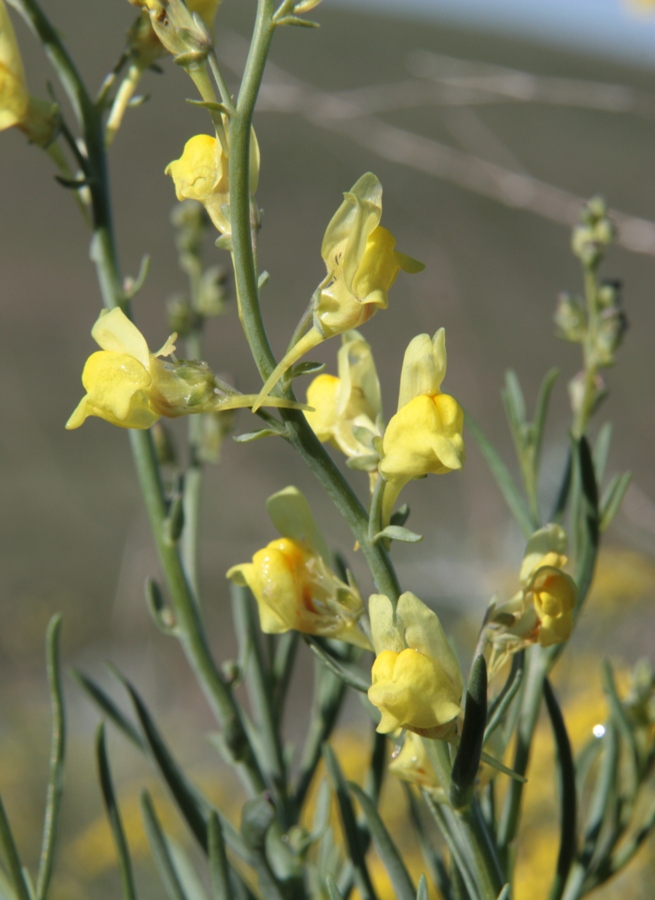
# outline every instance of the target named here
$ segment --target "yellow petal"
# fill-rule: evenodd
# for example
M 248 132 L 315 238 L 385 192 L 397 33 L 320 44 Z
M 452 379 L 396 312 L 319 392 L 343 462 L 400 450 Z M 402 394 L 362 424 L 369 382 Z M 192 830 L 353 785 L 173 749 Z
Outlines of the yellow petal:
M 147 429 L 160 417 L 150 404 L 147 391 L 151 383 L 150 375 L 134 357 L 110 351 L 97 351 L 88 359 L 83 372 L 82 380 L 87 393 L 85 409 L 86 415 L 98 416 L 113 424 L 126 428 Z
M 23 122 L 27 115 L 29 104 L 29 94 L 27 89 L 22 61 L 9 15 L 4 0 L 0 0 L 0 131 Z
M 382 308 L 386 308 L 388 304 L 387 292 L 393 284 L 399 271 L 399 266 L 393 251 L 396 242 L 394 237 L 385 227 L 377 226 L 367 239 L 364 253 L 352 281 L 352 290 L 360 300 L 374 303 Z M 377 299 L 373 300 L 374 295 Z
M 146 340 L 138 329 L 118 307 L 110 311 L 104 309 L 91 332 L 93 338 L 103 350 L 133 356 L 146 370 L 149 365 L 150 354 Z
M 523 584 L 528 581 L 535 570 L 541 565 L 554 563 L 547 563 L 541 562 L 547 554 L 554 553 L 560 555 L 566 554 L 567 542 L 567 536 L 565 530 L 557 524 L 550 523 L 534 533 L 528 541 L 520 573 L 520 580 Z M 565 556 L 562 565 L 567 562 Z
M 199 134 L 189 139 L 186 143 L 181 157 L 168 165 L 164 171 L 174 179 L 177 200 L 192 199 L 206 203 L 214 193 L 220 190 L 222 178 L 228 174 L 223 167 L 224 159 L 221 154 L 221 149 L 215 137 L 205 134 Z
M 404 631 L 404 639 L 407 647 L 414 650 L 431 659 L 441 667 L 452 684 L 453 692 L 459 701 L 463 690 L 463 681 L 458 660 L 446 636 L 437 614 L 411 592 L 405 592 L 399 598 L 396 613 L 401 620 Z
M 435 334 L 433 338 L 426 334 L 419 335 L 410 342 L 405 353 L 401 374 L 398 406 L 399 410 L 417 396 L 424 395 L 434 396 L 438 394 L 446 373 L 447 363 L 445 340 L 445 329 L 441 328 Z
M 268 497 L 266 505 L 268 514 L 279 533 L 288 538 L 305 544 L 321 556 L 325 562 L 329 565 L 330 555 L 324 539 L 316 523 L 307 500 L 303 494 L 295 486 L 290 486 Z
M 455 400 L 450 395 L 440 394 L 435 397 L 418 396 L 402 407 L 389 423 L 383 438 L 383 458 L 380 464 L 380 470 L 387 479 L 402 478 L 415 478 L 429 473 L 441 474 L 460 469 L 464 462 L 465 454 L 462 436 L 463 412 Z
M 380 221 L 382 210 L 382 187 L 376 176 L 371 173 L 365 173 L 355 184 L 350 191 L 344 194 L 344 200 L 327 227 L 321 247 L 321 254 L 329 273 L 337 271 L 343 272 L 346 282 L 350 285 L 364 253 L 368 237 Z
M 374 594 L 369 597 L 369 614 L 373 643 L 376 653 L 380 655 L 387 651 L 399 653 L 406 647 L 400 625 L 396 618 L 394 608 L 390 600 L 386 595 Z
M 341 380 L 335 376 L 327 374 L 322 374 L 313 379 L 307 390 L 307 404 L 314 409 L 305 413 L 305 417 L 308 423 L 320 441 L 325 442 L 332 439 L 337 424 L 337 406 Z

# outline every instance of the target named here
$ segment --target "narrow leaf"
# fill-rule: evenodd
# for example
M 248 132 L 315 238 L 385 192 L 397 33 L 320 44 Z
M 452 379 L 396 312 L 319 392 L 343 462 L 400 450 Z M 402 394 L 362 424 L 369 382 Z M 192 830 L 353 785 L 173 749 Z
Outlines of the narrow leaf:
M 106 812 L 116 849 L 122 889 L 124 900 L 136 900 L 137 895 L 134 880 L 132 864 L 118 805 L 116 801 L 106 747 L 104 723 L 101 721 L 96 732 L 96 756 L 99 778 Z
M 549 893 L 549 900 L 561 900 L 569 872 L 577 854 L 577 803 L 575 770 L 570 743 L 566 727 L 558 702 L 548 679 L 546 678 L 543 685 L 544 695 L 557 750 L 558 774 L 561 810 L 560 819 L 560 842 L 555 877 Z
M 635 735 L 617 692 L 612 668 L 609 661 L 605 660 L 602 669 L 602 676 L 603 688 L 609 703 L 611 717 L 620 735 L 627 746 L 628 752 L 625 759 L 625 778 L 628 795 L 631 800 L 635 799 L 639 785 L 640 777 L 640 754 Z
M 326 881 L 326 885 L 328 893 L 329 900 L 344 900 L 343 895 L 339 891 L 335 882 L 331 875 L 327 875 Z
M 583 604 L 592 581 L 599 541 L 599 523 L 598 496 L 594 469 L 589 446 L 586 438 L 582 437 L 577 443 L 576 450 L 578 471 L 580 479 L 581 494 L 578 513 L 577 532 L 579 537 L 577 566 L 575 579 L 578 587 L 577 610 Z
M 537 472 L 540 457 L 546 418 L 552 389 L 560 371 L 556 368 L 553 368 L 547 373 L 542 382 L 536 404 L 533 423 L 534 433 L 534 449 L 533 464 Z
M 516 485 L 507 467 L 484 433 L 467 412 L 465 419 L 467 427 L 473 435 L 509 508 L 525 537 L 528 538 L 534 533 L 530 517 L 523 498 Z
M 50 620 L 46 638 L 47 671 L 50 690 L 52 716 L 50 762 L 41 852 L 37 880 L 37 897 L 42 900 L 47 896 L 53 870 L 62 801 L 65 747 L 65 714 L 61 681 L 59 651 L 59 636 L 61 628 L 61 615 L 56 615 Z
M 355 881 L 363 900 L 378 900 L 367 867 L 354 811 L 342 773 L 334 753 L 329 745 L 325 744 L 323 748 L 323 756 L 330 780 L 337 799 L 345 840 L 348 850 L 348 854 L 353 864 Z
M 487 674 L 486 661 L 482 655 L 478 655 L 472 666 L 467 689 L 463 727 L 458 750 L 454 761 L 451 775 L 450 800 L 454 809 L 462 809 L 469 806 L 472 798 L 475 782 L 479 766 L 487 720 Z
M 373 541 L 375 543 L 382 539 L 392 540 L 411 543 L 419 542 L 423 540 L 423 535 L 418 534 L 400 525 L 388 525 L 374 536 Z
M 280 436 L 283 432 L 282 430 L 278 431 L 270 428 L 263 428 L 233 436 L 233 440 L 238 443 L 247 443 L 267 437 L 272 436 Z
M 466 887 L 470 900 L 477 900 L 480 896 L 476 883 L 469 867 L 470 853 L 470 847 L 463 839 L 454 822 L 454 815 L 451 810 L 451 818 L 447 814 L 448 808 L 436 802 L 429 792 L 424 790 L 423 795 L 426 805 L 434 818 L 450 852 L 452 860 L 451 864 L 459 874 Z
M 17 900 L 32 900 L 25 878 L 17 848 L 13 836 L 10 825 L 1 797 L 0 798 L 0 844 L 8 870 L 8 874 Z
M 357 799 L 364 813 L 369 830 L 377 849 L 378 854 L 384 865 L 393 887 L 396 900 L 415 900 L 416 892 L 402 859 L 370 797 L 356 784 L 348 781 L 348 786 Z
M 496 729 L 502 722 L 509 707 L 519 690 L 521 685 L 524 671 L 522 654 L 515 654 L 512 660 L 512 665 L 506 682 L 501 692 L 492 704 L 488 717 L 488 721 L 485 732 L 483 745 L 487 742 Z
M 111 698 L 94 681 L 79 670 L 73 669 L 71 674 L 99 708 L 119 729 L 133 744 L 143 751 L 146 746 L 138 731 L 119 709 Z
M 603 480 L 610 448 L 613 428 L 611 422 L 605 422 L 600 428 L 594 445 L 593 454 L 593 459 L 597 484 Z
M 620 475 L 618 474 L 613 477 L 606 489 L 603 495 L 601 503 L 600 520 L 600 531 L 604 532 L 609 526 L 618 512 L 622 504 L 626 492 L 632 480 L 632 473 L 628 471 Z
M 321 643 L 318 642 L 315 637 L 308 635 L 302 636 L 309 645 L 311 649 L 330 670 L 335 675 L 348 686 L 363 693 L 367 692 L 371 685 L 357 666 L 351 664 L 337 659 L 328 652 Z
M 146 832 L 156 866 L 163 885 L 170 900 L 188 900 L 181 884 L 173 862 L 171 852 L 155 811 L 150 795 L 146 790 L 141 793 L 141 806 Z
M 526 410 L 524 396 L 516 373 L 512 370 L 507 370 L 505 378 L 505 387 L 501 393 L 506 409 L 512 430 L 519 430 L 521 426 L 525 424 L 526 420 Z M 520 434 L 519 439 L 518 446 L 520 446 Z
M 225 841 L 220 821 L 216 813 L 212 810 L 208 823 L 208 850 L 212 900 L 233 900 L 234 896 L 231 887 L 229 877 L 229 866 L 226 853 Z
M 427 881 L 424 874 L 421 874 L 418 885 L 416 896 L 416 900 L 428 900 L 429 895 Z

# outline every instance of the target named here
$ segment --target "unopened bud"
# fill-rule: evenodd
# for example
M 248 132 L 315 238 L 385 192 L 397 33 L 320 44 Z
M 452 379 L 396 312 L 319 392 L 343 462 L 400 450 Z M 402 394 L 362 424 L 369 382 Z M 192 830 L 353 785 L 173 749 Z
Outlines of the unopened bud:
M 565 340 L 573 342 L 582 342 L 586 334 L 587 324 L 586 310 L 583 301 L 579 297 L 566 293 L 561 293 L 558 298 L 558 304 L 555 312 L 554 319 L 558 336 Z
M 578 415 L 585 400 L 586 392 L 586 373 L 582 370 L 570 381 L 568 386 L 570 401 L 574 415 Z M 603 378 L 598 373 L 594 379 L 591 401 L 589 403 L 589 416 L 595 412 L 602 401 L 609 393 Z
M 201 317 L 192 307 L 185 297 L 178 296 L 172 298 L 167 305 L 167 321 L 170 331 L 175 332 L 181 337 L 185 338 L 193 331 L 198 329 L 201 323 Z
M 596 352 L 599 363 L 604 366 L 614 365 L 614 354 L 619 347 L 628 326 L 627 318 L 621 309 L 615 307 L 605 310 L 600 314 L 596 338 Z
M 197 311 L 206 317 L 217 316 L 225 312 L 225 305 L 229 295 L 227 284 L 229 276 L 225 268 L 216 266 L 205 271 L 202 278 L 197 306 Z
M 616 280 L 606 279 L 601 284 L 598 290 L 598 304 L 601 309 L 607 309 L 611 307 L 620 307 L 621 303 L 621 289 L 622 285 L 620 281 Z

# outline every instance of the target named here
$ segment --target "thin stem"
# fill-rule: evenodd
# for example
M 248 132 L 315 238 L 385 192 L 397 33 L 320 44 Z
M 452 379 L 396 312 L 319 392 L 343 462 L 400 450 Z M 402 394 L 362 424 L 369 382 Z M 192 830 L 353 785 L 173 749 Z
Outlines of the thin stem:
M 598 373 L 598 367 L 595 350 L 597 338 L 598 316 L 598 289 L 595 269 L 589 266 L 584 266 L 584 281 L 587 310 L 587 333 L 583 347 L 584 361 L 584 378 L 583 395 L 577 410 L 572 430 L 574 437 L 579 439 L 585 434 L 589 420 L 593 411 L 596 389 L 596 381 Z
M 230 118 L 230 147 L 229 170 L 233 255 L 236 285 L 243 327 L 255 362 L 264 381 L 275 369 L 275 360 L 265 330 L 259 305 L 258 280 L 255 262 L 251 227 L 249 181 L 249 150 L 252 116 L 274 28 L 272 23 L 274 4 L 269 0 L 259 0 L 256 25 L 235 113 Z M 281 415 L 287 426 L 287 439 L 314 473 L 349 525 L 361 547 L 378 590 L 388 596 L 395 604 L 400 592 L 397 577 L 385 548 L 379 544 L 372 544 L 368 537 L 368 516 L 341 473 L 327 454 L 302 415 L 294 410 L 282 410 Z

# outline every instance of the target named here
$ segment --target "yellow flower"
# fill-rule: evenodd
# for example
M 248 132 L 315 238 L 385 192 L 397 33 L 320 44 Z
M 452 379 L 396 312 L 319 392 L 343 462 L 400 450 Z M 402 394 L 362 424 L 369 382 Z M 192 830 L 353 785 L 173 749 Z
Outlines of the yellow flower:
M 416 733 L 408 731 L 405 736 L 402 748 L 395 751 L 389 764 L 388 768 L 390 772 L 400 779 L 411 784 L 416 784 L 427 790 L 440 801 L 446 798 L 429 759 L 422 740 Z
M 172 335 L 157 353 L 151 353 L 142 334 L 119 308 L 110 311 L 104 310 L 92 330 L 92 336 L 102 349 L 89 357 L 83 371 L 82 382 L 87 392 L 67 422 L 66 429 L 74 429 L 82 425 L 88 416 L 97 416 L 119 427 L 141 429 L 148 429 L 162 416 L 171 418 L 195 413 L 212 412 L 252 406 L 253 395 L 240 395 L 218 380 L 205 363 L 191 361 L 165 362 L 160 359 L 173 353 L 176 334 Z M 273 399 L 273 405 L 289 405 L 287 401 Z
M 309 331 L 290 349 L 267 380 L 260 396 L 267 396 L 285 372 L 306 353 L 327 338 L 361 326 L 380 308 L 386 308 L 388 304 L 388 292 L 401 268 L 408 273 L 420 272 L 424 265 L 395 249 L 395 237 L 379 224 L 382 212 L 382 187 L 376 176 L 366 172 L 344 196 L 344 200 L 327 227 L 320 251 L 328 273 L 315 293 L 313 300 L 313 324 Z
M 441 328 L 431 340 L 428 334 L 418 335 L 409 344 L 405 354 L 401 376 L 398 410 L 389 423 L 383 436 L 382 455 L 379 470 L 388 483 L 385 490 L 383 510 L 383 523 L 388 523 L 395 502 L 403 486 L 412 479 L 431 474 L 444 474 L 461 468 L 465 458 L 465 450 L 462 436 L 463 412 L 454 398 L 439 391 L 446 372 L 445 330 Z
M 0 0 L 0 131 L 15 126 L 22 130 L 32 142 L 44 147 L 50 143 L 56 130 L 56 109 L 53 105 L 29 96 L 22 61 L 9 15 L 4 0 Z
M 406 728 L 423 737 L 445 739 L 454 736 L 456 729 L 455 720 L 462 710 L 460 705 L 463 683 L 458 663 L 436 614 L 411 593 L 406 591 L 399 599 L 395 614 L 390 600 L 385 595 L 373 595 L 369 602 L 369 612 L 376 657 L 372 670 L 372 685 L 368 692 L 369 701 L 380 710 L 382 717 L 376 730 L 381 733 L 388 733 L 400 728 Z
M 572 578 L 555 566 L 545 564 L 541 566 L 536 572 L 527 590 L 528 595 L 531 595 L 534 609 L 539 620 L 538 639 L 541 646 L 545 647 L 568 641 L 573 629 L 573 612 L 577 596 L 577 588 Z
M 177 200 L 192 199 L 201 202 L 204 206 L 218 231 L 228 235 L 231 231 L 229 207 L 228 158 L 221 144 L 216 138 L 206 134 L 201 134 L 193 137 L 186 142 L 182 156 L 168 165 L 164 171 L 174 179 Z M 259 167 L 259 148 L 253 131 L 251 135 L 250 160 L 250 189 L 254 194 L 257 186 Z
M 238 584 L 249 586 L 257 602 L 262 632 L 272 634 L 293 630 L 337 639 L 370 650 L 369 641 L 356 625 L 364 610 L 363 601 L 354 585 L 344 583 L 329 569 L 327 548 L 314 520 L 306 499 L 295 487 L 289 487 L 269 498 L 267 508 L 272 521 L 283 537 L 270 543 L 253 556 L 252 562 L 233 566 L 226 575 Z
M 489 666 L 490 677 L 497 673 L 512 654 L 536 642 L 545 647 L 564 642 L 571 636 L 574 622 L 573 617 L 577 596 L 577 587 L 572 577 L 562 571 L 567 562 L 565 553 L 567 541 L 566 533 L 560 526 L 551 523 L 535 532 L 527 543 L 519 578 L 521 587 L 517 593 L 505 603 L 492 605 L 487 624 L 487 640 L 491 647 Z
M 307 420 L 321 442 L 329 442 L 347 456 L 352 467 L 371 472 L 376 472 L 379 457 L 372 442 L 381 436 L 381 402 L 379 382 L 370 346 L 357 331 L 348 331 L 342 337 L 342 346 L 338 355 L 338 377 L 322 373 L 312 381 L 307 390 L 307 404 L 314 409 L 305 413 Z

